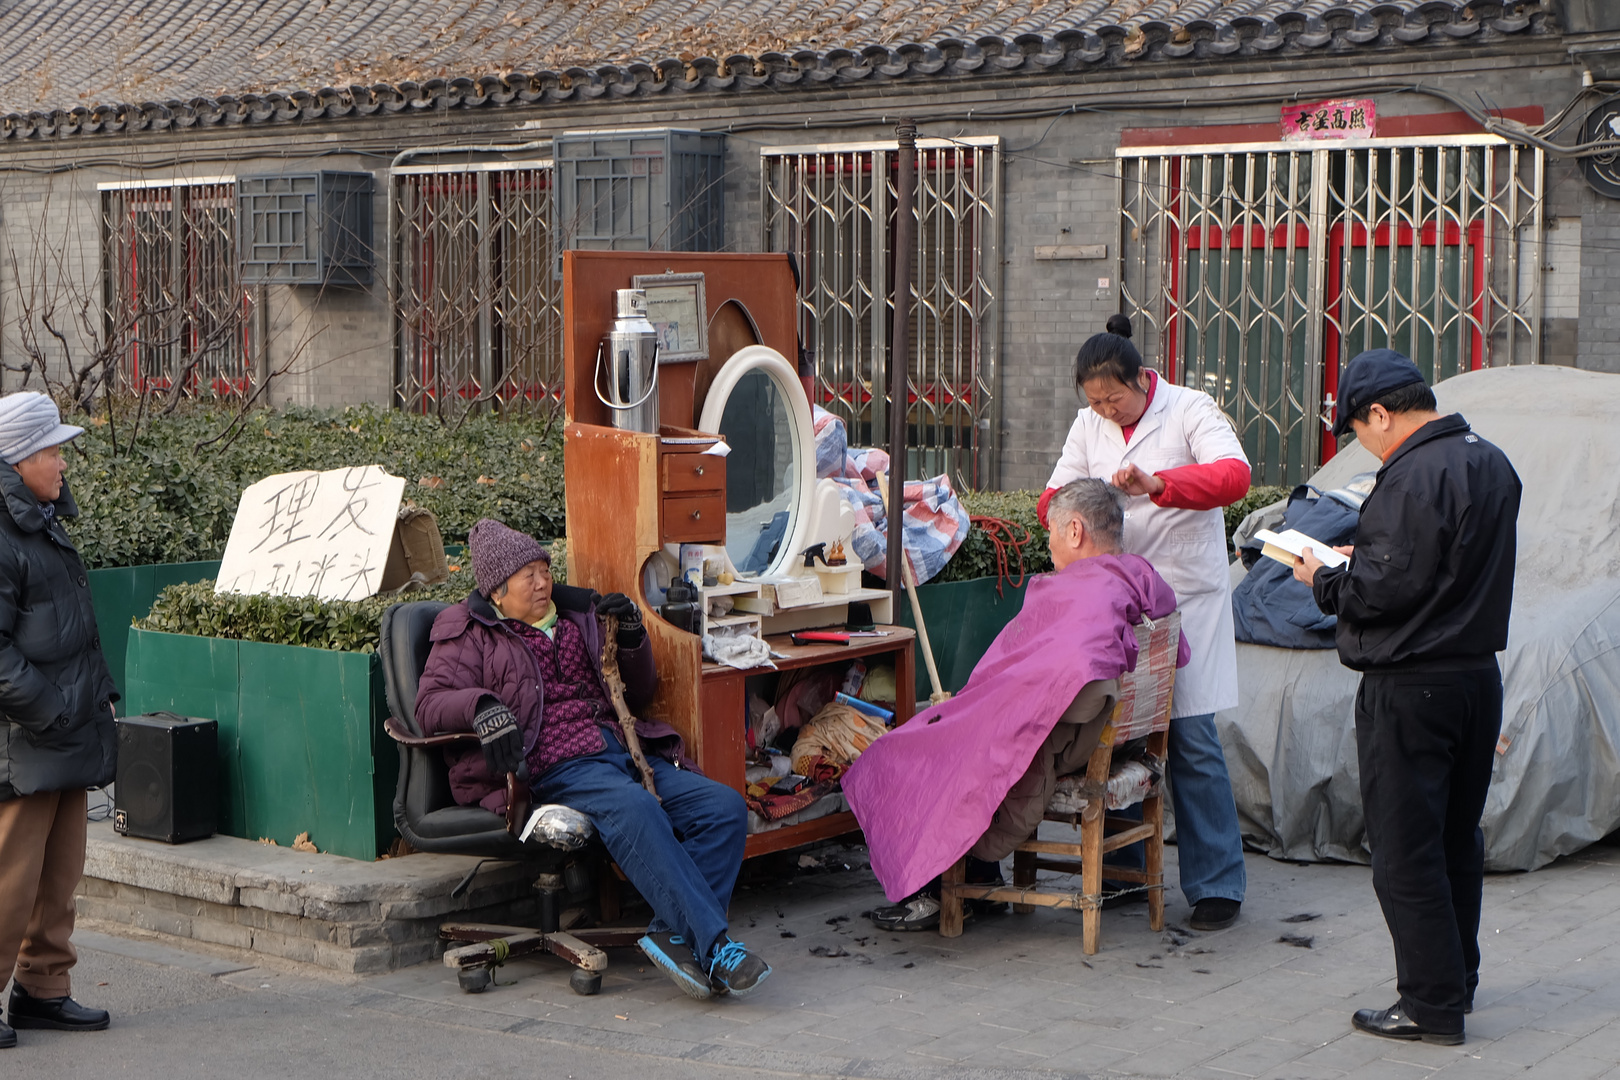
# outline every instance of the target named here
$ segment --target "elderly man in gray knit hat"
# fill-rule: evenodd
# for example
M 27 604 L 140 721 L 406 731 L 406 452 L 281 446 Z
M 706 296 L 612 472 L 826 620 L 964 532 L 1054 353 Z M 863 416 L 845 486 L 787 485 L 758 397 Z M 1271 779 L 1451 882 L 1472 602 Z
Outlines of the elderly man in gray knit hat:
M 747 810 L 740 794 L 695 772 L 673 728 L 643 719 L 636 721 L 636 737 L 649 752 L 657 796 L 646 790 L 617 723 L 602 670 L 602 631 L 597 615 L 616 616 L 617 659 L 631 710 L 647 705 L 657 687 L 652 653 L 637 605 L 621 592 L 601 597 L 591 591 L 553 583 L 548 552 L 530 536 L 484 518 L 468 534 L 477 590 L 436 617 L 431 633 L 432 649 L 419 685 L 416 714 L 426 733 L 475 731 L 480 749 L 446 749 L 451 790 L 457 801 L 503 814 L 507 808 L 506 777 L 510 772 L 529 782 L 537 802 L 566 805 L 590 817 L 610 855 L 654 910 L 655 919 L 637 944 L 691 998 L 750 994 L 770 974 L 770 965 L 728 936 L 727 906 L 744 855 Z
M 62 523 L 79 512 L 65 482 L 62 445 L 84 431 L 62 422 L 56 405 L 44 394 L 23 391 L 0 398 L 0 487 L 5 506 L 0 514 L 0 789 L 0 986 L 14 975 L 6 1023 L 0 1023 L 0 1049 L 17 1045 L 16 1029 L 100 1030 L 109 1026 L 108 1012 L 81 1006 L 69 996 L 76 952 L 70 940 L 74 925 L 74 892 L 82 875 L 86 845 L 86 788 L 108 784 L 114 777 L 115 749 L 112 704 L 118 696 L 101 650 L 85 570 Z

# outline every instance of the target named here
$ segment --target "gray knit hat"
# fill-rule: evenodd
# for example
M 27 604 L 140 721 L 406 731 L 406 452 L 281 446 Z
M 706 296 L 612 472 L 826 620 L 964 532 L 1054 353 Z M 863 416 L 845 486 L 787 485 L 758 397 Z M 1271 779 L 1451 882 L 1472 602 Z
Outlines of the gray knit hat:
M 526 565 L 537 560 L 550 563 L 551 557 L 548 551 L 529 535 L 515 530 L 496 520 L 485 518 L 479 520 L 469 532 L 468 543 L 473 562 L 474 576 L 478 591 L 486 597 Z
M 62 423 L 58 407 L 47 395 L 37 392 L 17 392 L 0 398 L 0 459 L 9 465 L 15 465 L 37 452 L 66 442 L 83 433 L 83 428 Z

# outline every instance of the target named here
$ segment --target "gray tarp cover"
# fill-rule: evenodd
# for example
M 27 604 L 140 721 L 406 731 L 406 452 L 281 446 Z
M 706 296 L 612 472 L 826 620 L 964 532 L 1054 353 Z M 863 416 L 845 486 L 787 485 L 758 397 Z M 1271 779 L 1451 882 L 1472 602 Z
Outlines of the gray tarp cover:
M 1501 656 L 1505 693 L 1503 730 L 1483 819 L 1486 867 L 1492 870 L 1534 869 L 1597 840 L 1620 825 L 1620 489 L 1620 376 L 1541 366 L 1489 370 L 1458 376 L 1435 387 L 1441 412 L 1458 412 L 1507 454 L 1523 481 L 1516 579 L 1508 648 Z M 1340 666 L 1335 651 L 1304 651 L 1238 644 L 1240 705 L 1217 715 L 1245 838 L 1279 859 L 1367 861 L 1352 712 L 1358 674 Z M 1353 443 L 1309 481 L 1323 491 L 1342 486 L 1357 473 L 1377 469 L 1377 460 Z M 1234 585 L 1242 576 L 1241 563 L 1234 565 Z M 1239 531 L 1256 527 L 1254 514 Z

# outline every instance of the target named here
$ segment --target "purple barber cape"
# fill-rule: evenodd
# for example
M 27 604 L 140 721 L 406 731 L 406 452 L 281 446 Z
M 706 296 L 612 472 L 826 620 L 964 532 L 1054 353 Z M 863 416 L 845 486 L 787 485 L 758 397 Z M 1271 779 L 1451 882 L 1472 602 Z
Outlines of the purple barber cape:
M 842 780 L 843 791 L 866 835 L 873 869 L 891 902 L 908 897 L 963 856 L 982 835 L 1007 792 L 1022 775 L 1082 686 L 1094 680 L 1116 678 L 1136 667 L 1137 643 L 1131 625 L 1174 612 L 1177 602 L 1173 590 L 1144 558 L 1130 554 L 1079 559 L 1062 571 L 1035 577 L 1028 586 L 1022 610 L 998 635 L 959 695 L 927 709 L 875 742 L 858 758 Z M 1184 635 L 1178 649 L 1177 667 L 1186 665 L 1190 651 Z

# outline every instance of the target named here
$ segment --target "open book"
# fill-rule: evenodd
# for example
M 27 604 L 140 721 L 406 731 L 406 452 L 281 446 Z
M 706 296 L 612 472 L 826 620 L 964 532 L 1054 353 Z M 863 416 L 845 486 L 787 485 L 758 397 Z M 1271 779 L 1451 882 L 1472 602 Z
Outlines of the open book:
M 1292 569 L 1307 547 L 1312 549 L 1315 556 L 1325 567 L 1334 568 L 1346 565 L 1350 562 L 1348 557 L 1335 551 L 1328 545 L 1296 530 L 1288 530 L 1280 534 L 1264 529 L 1254 532 L 1254 538 L 1263 542 L 1262 554 Z

